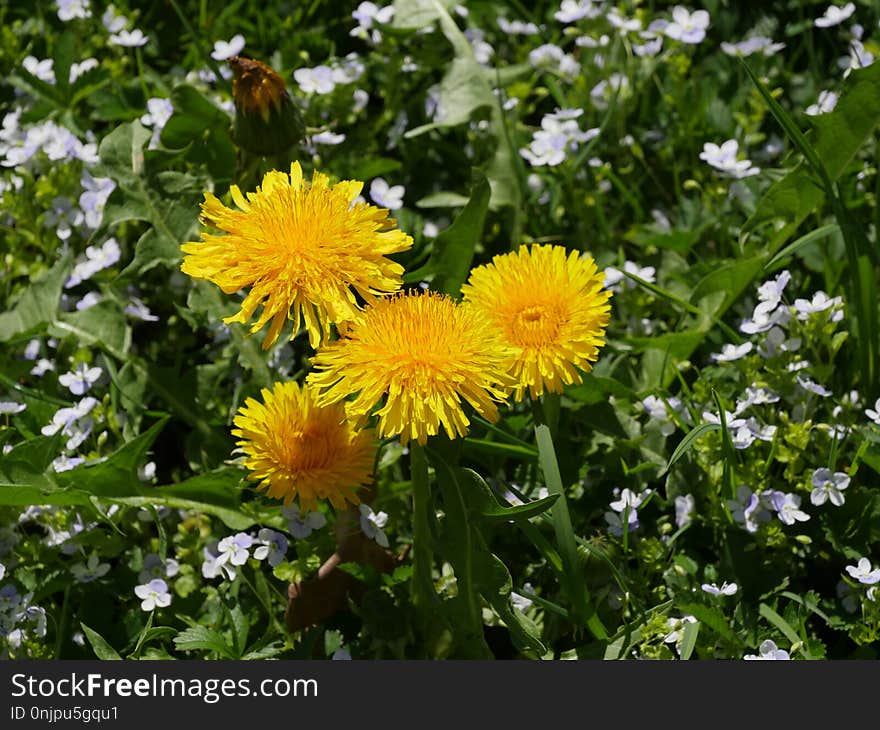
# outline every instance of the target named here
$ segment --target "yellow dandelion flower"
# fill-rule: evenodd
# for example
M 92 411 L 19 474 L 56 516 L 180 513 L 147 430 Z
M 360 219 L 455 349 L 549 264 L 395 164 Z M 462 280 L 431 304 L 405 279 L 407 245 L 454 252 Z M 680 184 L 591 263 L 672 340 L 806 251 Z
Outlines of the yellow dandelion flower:
M 375 411 L 380 438 L 400 434 L 403 444 L 415 438 L 421 445 L 442 426 L 450 438 L 464 436 L 470 423 L 462 407 L 467 402 L 484 418 L 494 422 L 498 417 L 496 402 L 505 399 L 504 386 L 510 382 L 505 373 L 508 353 L 482 315 L 436 293 L 407 293 L 381 299 L 369 306 L 341 339 L 324 345 L 312 359 L 315 369 L 306 380 L 318 389 L 318 403 L 334 403 L 354 394 L 349 410 L 352 415 L 364 419 Z
M 302 511 L 316 509 L 318 500 L 328 499 L 336 509 L 343 509 L 347 503 L 358 504 L 357 488 L 371 482 L 376 447 L 373 429 L 358 430 L 347 416 L 344 405 L 318 406 L 310 388 L 290 382 L 275 384 L 272 390 L 261 389 L 263 403 L 249 397 L 234 419 L 233 435 L 240 439 L 237 444 L 246 456 L 243 465 L 252 472 L 247 478 L 259 482 L 258 488 L 266 490 L 268 496 L 289 504 L 296 498 Z
M 250 329 L 252 334 L 272 320 L 262 346 L 266 350 L 276 341 L 287 318 L 293 321 L 295 335 L 303 320 L 312 346 L 316 348 L 329 331 L 330 323 L 353 319 L 361 309 L 357 296 L 366 301 L 400 289 L 403 267 L 385 256 L 410 248 L 413 238 L 394 227 L 396 223 L 386 209 L 355 201 L 364 183 L 352 180 L 330 185 L 327 175 L 315 172 L 310 184 L 304 180 L 299 162 L 292 163 L 290 176 L 276 170 L 266 174 L 257 190 L 245 198 L 237 186 L 231 186 L 230 193 L 239 210 L 229 209 L 208 191 L 202 204 L 202 222 L 226 232 L 224 236 L 202 233 L 202 242 L 186 242 L 181 248 L 186 255 L 180 269 L 193 278 L 210 280 L 228 294 L 251 286 L 239 312 L 223 321 L 247 323 L 260 305 L 263 311 Z
M 515 400 L 523 400 L 527 388 L 533 399 L 545 392 L 561 392 L 563 385 L 582 382 L 579 370 L 589 371 L 598 356 L 610 315 L 610 292 L 603 289 L 604 274 L 598 273 L 593 258 L 581 258 L 576 250 L 569 253 L 561 245 L 535 245 L 494 257 L 491 263 L 475 268 L 462 289 L 465 303 L 471 305 L 500 331 L 503 342 L 514 350 L 511 372 L 517 383 L 513 389 Z

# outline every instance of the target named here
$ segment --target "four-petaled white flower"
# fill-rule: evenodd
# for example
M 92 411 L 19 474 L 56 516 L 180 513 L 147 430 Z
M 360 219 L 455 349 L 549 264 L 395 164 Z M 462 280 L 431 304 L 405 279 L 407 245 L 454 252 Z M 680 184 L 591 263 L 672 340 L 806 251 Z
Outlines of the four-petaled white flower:
M 249 549 L 253 544 L 253 538 L 245 533 L 240 532 L 233 536 L 229 536 L 221 540 L 218 544 L 218 553 L 217 562 L 221 564 L 229 562 L 233 565 L 240 566 L 245 564 L 249 557 Z
M 376 541 L 381 547 L 389 547 L 389 542 L 387 537 L 382 529 L 387 522 L 388 516 L 385 512 L 381 512 L 375 513 L 368 505 L 361 503 L 359 506 L 361 529 L 367 537 Z
M 814 471 L 810 481 L 814 488 L 811 493 L 810 500 L 813 505 L 822 505 L 827 501 L 836 506 L 842 506 L 846 500 L 842 492 L 850 485 L 850 477 L 844 472 L 832 472 L 827 468 L 819 468 Z
M 749 654 L 743 657 L 744 660 L 790 660 L 790 656 L 788 652 L 778 648 L 775 642 L 771 640 L 766 640 L 759 646 L 759 655 Z
M 258 560 L 267 559 L 270 566 L 274 567 L 280 564 L 285 558 L 288 548 L 288 541 L 286 537 L 280 533 L 267 528 L 262 528 L 258 534 L 257 540 L 260 544 L 254 551 L 254 558 Z
M 288 531 L 293 535 L 295 539 L 303 539 L 309 536 L 312 532 L 325 526 L 327 522 L 325 515 L 318 511 L 312 511 L 306 514 L 301 514 L 299 507 L 295 504 L 281 507 L 281 513 L 288 522 Z
M 330 67 L 322 64 L 313 68 L 302 67 L 293 72 L 294 78 L 302 91 L 307 94 L 316 94 L 323 95 L 331 93 L 334 89 L 336 85 L 334 78 L 334 72 Z
M 677 528 L 681 528 L 690 522 L 695 510 L 695 498 L 690 494 L 680 496 L 676 496 L 674 500 L 675 510 L 675 520 Z
M 594 18 L 600 9 L 593 7 L 593 0 L 562 0 L 559 10 L 554 13 L 554 18 L 560 22 L 566 24 L 575 22 L 584 18 Z
M 684 629 L 687 624 L 696 622 L 697 620 L 694 616 L 687 614 L 679 618 L 667 617 L 667 628 L 671 629 L 669 633 L 663 638 L 665 643 L 674 643 L 677 652 L 680 652 L 681 644 L 684 637 Z
M 92 553 L 84 564 L 80 563 L 75 564 L 71 567 L 71 571 L 76 581 L 80 583 L 88 583 L 104 576 L 110 569 L 110 565 L 106 563 L 100 563 L 99 557 L 96 553 Z
M 241 34 L 236 34 L 228 41 L 220 40 L 215 42 L 211 57 L 217 60 L 226 60 L 239 54 L 243 49 L 245 45 L 245 37 Z
M 122 30 L 118 33 L 109 35 L 109 41 L 113 44 L 125 47 L 140 47 L 149 42 L 149 38 L 139 29 L 135 29 L 131 31 Z
M 854 3 L 850 2 L 842 6 L 837 6 L 831 5 L 825 10 L 824 14 L 814 21 L 815 26 L 822 28 L 832 27 L 840 24 L 849 18 L 855 11 L 855 7 Z
M 710 142 L 704 143 L 703 150 L 699 155 L 700 159 L 704 160 L 707 164 L 731 177 L 739 179 L 760 174 L 760 168 L 753 166 L 749 159 L 737 160 L 738 148 L 738 140 L 730 139 L 719 145 Z
M 90 367 L 85 363 L 80 363 L 76 369 L 67 373 L 60 375 L 58 379 L 60 384 L 66 387 L 75 395 L 82 395 L 89 390 L 94 383 L 100 378 L 103 372 L 101 368 L 96 366 Z
M 873 569 L 869 559 L 865 557 L 861 557 L 856 566 L 846 566 L 846 570 L 849 575 L 860 583 L 866 585 L 873 585 L 880 582 L 880 568 Z
M 675 6 L 672 11 L 673 21 L 666 25 L 663 32 L 670 38 L 689 44 L 699 44 L 705 37 L 710 21 L 709 13 L 704 10 L 697 10 L 692 13 L 682 6 Z
M 730 344 L 723 345 L 720 353 L 712 353 L 711 358 L 717 362 L 729 362 L 737 360 L 743 357 L 752 351 L 755 346 L 750 342 L 746 342 L 740 345 Z
M 405 193 L 405 188 L 401 185 L 390 186 L 383 178 L 378 177 L 372 180 L 369 193 L 371 198 L 378 206 L 392 210 L 397 210 L 403 207 L 403 197 Z
M 13 415 L 21 412 L 25 410 L 27 406 L 24 404 L 12 401 L 0 401 L 0 415 Z
M 701 589 L 705 592 L 714 595 L 723 595 L 728 596 L 736 594 L 738 590 L 738 585 L 735 583 L 727 583 L 725 580 L 719 588 L 715 583 L 705 583 L 701 585 Z
M 805 113 L 812 116 L 828 113 L 834 109 L 839 98 L 837 93 L 829 90 L 822 90 L 819 94 L 817 103 L 807 107 Z
M 800 496 L 791 493 L 785 494 L 775 490 L 770 500 L 772 506 L 776 510 L 779 520 L 784 524 L 791 525 L 798 521 L 806 521 L 810 519 L 810 515 L 800 510 L 801 500 Z
M 142 599 L 141 606 L 142 610 L 147 611 L 151 611 L 158 607 L 166 607 L 170 605 L 171 601 L 171 596 L 168 591 L 168 587 L 165 581 L 161 579 L 155 579 L 146 584 L 135 587 L 134 591 L 137 597 Z
M 878 425 L 880 425 L 880 397 L 875 402 L 873 409 L 869 408 L 864 411 L 866 416 L 873 422 Z

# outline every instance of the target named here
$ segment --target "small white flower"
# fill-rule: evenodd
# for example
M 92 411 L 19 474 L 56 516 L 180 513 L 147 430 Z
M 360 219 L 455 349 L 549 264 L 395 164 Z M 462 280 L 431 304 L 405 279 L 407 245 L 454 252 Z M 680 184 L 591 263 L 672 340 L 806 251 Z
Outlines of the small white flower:
M 749 159 L 737 160 L 738 148 L 738 140 L 730 139 L 719 145 L 709 142 L 705 143 L 699 157 L 712 167 L 734 178 L 739 179 L 760 174 L 760 168 L 753 166 Z
M 776 644 L 771 640 L 766 640 L 759 646 L 759 655 L 749 654 L 743 657 L 744 660 L 790 660 L 790 656 L 788 652 L 778 648 Z
M 791 525 L 798 521 L 802 522 L 810 520 L 810 515 L 800 510 L 801 500 L 800 496 L 791 493 L 785 494 L 781 492 L 774 491 L 770 499 L 770 503 L 777 512 L 777 516 L 782 523 L 786 525 Z
M 102 23 L 109 33 L 118 33 L 124 29 L 128 22 L 126 17 L 117 13 L 115 6 L 110 4 L 102 15 Z
M 233 565 L 240 566 L 245 564 L 249 557 L 249 549 L 253 544 L 253 538 L 245 533 L 239 532 L 234 536 L 230 536 L 222 539 L 218 544 L 219 556 L 218 554 L 217 562 L 222 564 L 228 562 Z
M 254 558 L 258 560 L 267 559 L 270 566 L 274 567 L 280 564 L 286 556 L 288 548 L 288 541 L 286 537 L 280 533 L 267 528 L 263 528 L 259 531 L 257 541 L 262 544 L 254 550 Z
M 855 9 L 854 3 L 850 2 L 843 6 L 837 6 L 831 5 L 825 10 L 824 14 L 814 21 L 815 26 L 822 28 L 832 27 L 840 24 L 849 18 L 854 13 Z
M 388 548 L 389 542 L 387 537 L 382 529 L 387 522 L 388 516 L 385 512 L 376 513 L 367 505 L 362 502 L 359 506 L 361 529 L 367 537 L 374 540 L 381 546 Z
M 856 566 L 846 566 L 846 570 L 849 575 L 860 583 L 866 585 L 873 585 L 880 582 L 880 568 L 872 569 L 872 565 L 869 559 L 865 557 L 861 557 Z
M 752 351 L 755 346 L 750 342 L 746 342 L 740 345 L 728 344 L 723 345 L 721 352 L 713 354 L 710 357 L 717 362 L 729 362 L 737 360 L 743 357 Z
M 821 505 L 828 501 L 835 506 L 842 506 L 846 500 L 842 492 L 850 485 L 850 477 L 844 472 L 832 472 L 827 468 L 819 468 L 814 471 L 810 481 L 814 488 L 811 493 L 810 500 L 813 505 Z
M 312 532 L 325 526 L 327 522 L 326 518 L 323 513 L 317 511 L 313 511 L 303 515 L 296 503 L 281 507 L 282 514 L 288 522 L 288 531 L 293 535 L 295 539 L 303 539 L 308 537 Z
M 807 107 L 805 113 L 812 116 L 828 113 L 834 109 L 838 100 L 838 94 L 829 90 L 822 90 L 819 94 L 817 103 Z
M 219 40 L 215 42 L 211 56 L 214 60 L 226 60 L 239 54 L 243 49 L 245 45 L 245 37 L 241 34 L 236 34 L 228 41 Z
M 865 409 L 864 413 L 874 424 L 880 425 L 880 397 L 875 402 L 873 409 L 869 408 Z
M 60 375 L 58 379 L 60 384 L 66 387 L 75 395 L 82 395 L 89 390 L 94 383 L 102 376 L 103 370 L 99 367 L 90 367 L 85 363 L 80 363 L 78 367 L 73 371 Z
M 293 72 L 294 78 L 302 91 L 307 94 L 316 94 L 323 95 L 331 93 L 334 89 L 336 85 L 333 70 L 324 64 L 313 68 L 300 68 Z
M 142 610 L 147 611 L 151 611 L 158 607 L 166 607 L 170 605 L 171 599 L 166 582 L 160 579 L 155 579 L 146 584 L 135 587 L 134 591 L 137 597 L 142 599 L 141 606 Z
M 620 497 L 616 501 L 612 501 L 609 505 L 615 512 L 624 512 L 628 506 L 632 511 L 640 507 L 647 497 L 651 494 L 652 490 L 646 489 L 640 493 L 636 493 L 625 487 L 621 492 L 616 487 L 614 491 L 615 497 Z
M 592 0 L 562 0 L 559 10 L 554 13 L 554 18 L 560 22 L 566 24 L 572 23 L 585 18 L 594 18 L 601 10 L 593 6 Z
M 91 17 L 91 12 L 89 6 L 89 0 L 58 0 L 57 5 L 57 10 L 58 18 L 64 22 L 67 22 L 75 18 L 81 18 L 83 19 Z
M 721 49 L 726 55 L 747 57 L 755 53 L 760 53 L 768 57 L 774 55 L 778 52 L 786 47 L 786 43 L 773 43 L 771 39 L 763 36 L 755 36 L 735 44 L 724 42 L 721 43 Z
M 131 31 L 123 30 L 118 33 L 112 34 L 109 37 L 110 43 L 124 47 L 139 47 L 143 46 L 149 42 L 149 38 L 139 29 L 135 29 Z
M 675 519 L 676 525 L 679 529 L 691 522 L 695 509 L 695 498 L 690 494 L 675 497 L 674 503 L 675 507 Z
M 13 415 L 21 412 L 25 410 L 27 406 L 24 404 L 11 401 L 0 401 L 0 415 Z
M 796 375 L 796 381 L 800 387 L 807 391 L 811 392 L 822 397 L 828 397 L 833 395 L 833 392 L 825 388 L 820 384 L 802 375 Z
M 699 44 L 705 37 L 710 21 L 709 13 L 704 10 L 697 10 L 691 13 L 683 6 L 675 6 L 672 11 L 673 21 L 666 25 L 663 32 L 670 38 L 689 44 Z
M 705 592 L 714 595 L 723 595 L 728 596 L 736 594 L 738 590 L 738 585 L 735 583 L 729 583 L 723 582 L 721 587 L 719 587 L 714 583 L 711 584 L 705 583 L 701 585 L 701 589 Z
M 331 660 L 352 660 L 352 656 L 348 650 L 343 648 L 340 648 L 335 651 L 331 657 Z
M 89 583 L 105 575 L 110 569 L 110 565 L 106 563 L 100 563 L 99 557 L 96 553 L 92 553 L 85 563 L 80 563 L 74 564 L 71 568 L 71 572 L 78 583 Z
M 375 203 L 381 207 L 391 210 L 397 210 L 403 207 L 403 197 L 405 193 L 405 188 L 401 185 L 390 186 L 383 178 L 379 177 L 372 180 L 370 187 L 370 196 Z

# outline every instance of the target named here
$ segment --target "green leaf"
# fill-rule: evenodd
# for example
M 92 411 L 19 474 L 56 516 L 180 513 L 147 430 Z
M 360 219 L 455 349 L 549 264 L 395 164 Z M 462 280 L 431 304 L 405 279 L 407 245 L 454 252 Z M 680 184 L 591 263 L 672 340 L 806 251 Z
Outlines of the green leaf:
M 831 182 L 838 179 L 880 121 L 880 65 L 875 63 L 867 67 L 853 70 L 847 79 L 835 109 L 831 112 L 811 118 L 812 131 L 810 147 L 815 151 L 815 156 L 824 168 Z M 782 222 L 773 234 L 770 250 L 774 251 L 790 237 L 806 217 L 821 203 L 824 193 L 811 174 L 809 162 L 803 160 L 781 180 L 772 185 L 759 203 L 755 212 L 744 225 L 743 232 L 752 231 L 762 225 L 776 221 Z
M 207 650 L 215 652 L 225 659 L 236 659 L 235 651 L 228 644 L 223 635 L 218 632 L 203 626 L 197 625 L 180 632 L 173 640 L 176 648 L 181 651 Z
M 76 35 L 70 30 L 66 30 L 58 38 L 55 49 L 53 63 L 53 68 L 56 80 L 56 86 L 61 97 L 67 103 L 70 97 L 70 69 L 76 54 Z
M 556 493 L 547 497 L 512 507 L 501 508 L 503 507 L 483 509 L 480 514 L 485 518 L 491 521 L 504 521 L 516 519 L 528 519 L 540 515 L 552 507 L 559 497 Z
M 147 461 L 147 452 L 170 418 L 166 417 L 153 425 L 149 429 L 121 447 L 103 461 L 92 465 L 86 464 L 72 470 L 63 472 L 56 477 L 59 484 L 63 487 L 74 487 L 100 497 L 128 496 L 139 493 L 142 487 L 136 470 Z
M 680 610 L 695 617 L 701 623 L 729 642 L 735 643 L 739 643 L 737 636 L 730 627 L 724 615 L 720 609 L 700 604 L 693 604 L 685 603 L 679 605 Z
M 139 274 L 157 265 L 176 267 L 181 259 L 180 245 L 187 240 L 198 216 L 200 199 L 206 187 L 204 182 L 188 174 L 169 170 L 152 171 L 145 161 L 144 146 L 152 134 L 137 121 L 120 125 L 102 140 L 99 149 L 100 162 L 94 174 L 111 177 L 117 184 L 104 209 L 103 226 L 110 227 L 124 221 L 133 220 L 145 221 L 151 226 L 138 241 L 133 262 L 124 270 L 123 275 Z
M 58 260 L 51 269 L 38 278 L 25 291 L 11 310 L 0 313 L 0 342 L 6 342 L 19 335 L 53 320 L 56 315 L 63 287 L 72 257 L 68 254 Z
M 800 650 L 806 659 L 811 659 L 813 658 L 809 651 L 796 630 L 781 616 L 766 604 L 762 602 L 759 607 L 759 614 L 780 630 L 793 645 L 800 645 Z
M 455 56 L 439 85 L 439 103 L 444 111 L 442 119 L 407 131 L 404 136 L 412 138 L 433 130 L 453 127 L 467 122 L 478 112 L 488 109 L 490 117 L 490 130 L 496 141 L 495 151 L 485 170 L 491 192 L 489 207 L 494 210 L 509 206 L 518 211 L 522 199 L 520 170 L 517 166 L 518 157 L 505 122 L 505 116 L 498 98 L 494 95 L 486 71 L 477 63 L 471 44 L 447 11 L 447 3 L 436 0 L 410 0 L 395 3 L 402 17 L 393 19 L 395 27 L 425 27 L 424 19 L 429 18 L 438 23 L 444 35 L 453 47 Z
M 706 433 L 721 429 L 721 424 L 705 423 L 697 426 L 688 433 L 678 445 L 669 460 L 657 476 L 661 477 L 669 471 L 675 463 L 685 455 L 693 445 L 695 441 Z
M 470 269 L 476 247 L 482 234 L 489 202 L 490 190 L 487 180 L 482 173 L 474 171 L 471 196 L 467 204 L 460 212 L 450 226 L 442 231 L 437 237 L 431 257 L 423 269 L 408 275 L 408 280 L 421 278 L 424 273 L 434 273 L 432 288 L 454 296 L 458 295 Z
M 806 234 L 780 250 L 763 266 L 765 270 L 773 269 L 776 265 L 793 255 L 801 248 L 815 241 L 822 239 L 840 232 L 840 227 L 836 224 L 828 224 Z
M 682 638 L 679 650 L 679 655 L 681 660 L 689 660 L 692 654 L 696 644 L 696 640 L 699 633 L 700 624 L 698 620 L 693 622 L 685 622 L 682 633 Z
M 122 660 L 122 658 L 102 636 L 84 623 L 79 622 L 85 636 L 98 659 L 103 660 Z
M 124 361 L 131 344 L 131 330 L 124 313 L 119 304 L 114 301 L 103 301 L 84 310 L 61 313 L 57 319 L 51 323 L 48 329 L 49 334 L 56 337 L 74 336 L 82 346 L 98 346 L 120 361 Z

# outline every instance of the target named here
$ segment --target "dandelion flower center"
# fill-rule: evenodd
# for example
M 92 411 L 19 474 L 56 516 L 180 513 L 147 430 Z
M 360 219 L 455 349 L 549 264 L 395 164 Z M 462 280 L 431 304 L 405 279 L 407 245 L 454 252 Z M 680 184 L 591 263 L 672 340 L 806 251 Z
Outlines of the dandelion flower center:
M 610 317 L 609 292 L 602 289 L 603 279 L 592 258 L 581 258 L 577 252 L 567 252 L 563 246 L 533 245 L 494 258 L 491 263 L 474 269 L 462 290 L 465 304 L 472 306 L 500 332 L 503 343 L 513 349 L 510 373 L 516 380 L 513 392 L 516 400 L 522 400 L 527 390 L 532 397 L 538 397 L 545 391 L 560 392 L 565 385 L 582 382 L 580 371 L 589 371 L 604 341 L 604 330 Z
M 351 396 L 350 412 L 364 418 L 375 413 L 378 417 L 378 433 L 382 437 L 400 434 L 403 443 L 415 438 L 422 444 L 442 426 L 450 438 L 466 435 L 469 421 L 462 408 L 467 403 L 482 416 L 493 421 L 498 419 L 496 402 L 504 398 L 508 352 L 487 322 L 474 311 L 436 293 L 416 294 L 409 293 L 383 299 L 368 307 L 344 338 L 322 347 L 313 359 L 316 370 L 309 375 L 308 382 L 319 390 L 318 403 L 332 403 Z
M 237 443 L 246 456 L 244 464 L 251 472 L 249 479 L 259 481 L 269 496 L 289 503 L 297 498 L 303 511 L 316 508 L 319 499 L 327 499 L 337 508 L 360 502 L 354 490 L 370 481 L 375 451 L 372 430 L 358 430 L 348 418 L 344 406 L 340 404 L 318 407 L 311 390 L 292 383 L 276 383 L 272 390 L 262 389 L 263 403 L 249 397 L 234 419 L 233 435 L 240 439 Z
M 293 320 L 295 335 L 303 320 L 312 346 L 316 348 L 329 331 L 330 324 L 351 320 L 360 312 L 360 303 L 400 289 L 403 267 L 386 256 L 410 248 L 413 238 L 394 228 L 395 220 L 388 217 L 388 210 L 355 201 L 364 183 L 345 180 L 331 186 L 327 176 L 315 171 L 311 183 L 304 181 L 299 163 L 293 163 L 289 176 L 277 171 L 268 172 L 255 192 L 244 196 L 236 185 L 229 189 L 237 210 L 226 208 L 212 193 L 205 193 L 201 221 L 225 232 L 224 236 L 202 233 L 202 241 L 186 243 L 181 247 L 186 256 L 180 269 L 194 278 L 210 280 L 228 294 L 250 286 L 239 312 L 223 321 L 247 323 L 261 305 L 263 311 L 250 329 L 253 334 L 272 321 L 262 346 L 266 349 L 276 341 L 286 320 Z

